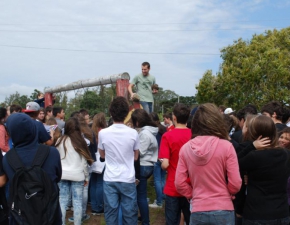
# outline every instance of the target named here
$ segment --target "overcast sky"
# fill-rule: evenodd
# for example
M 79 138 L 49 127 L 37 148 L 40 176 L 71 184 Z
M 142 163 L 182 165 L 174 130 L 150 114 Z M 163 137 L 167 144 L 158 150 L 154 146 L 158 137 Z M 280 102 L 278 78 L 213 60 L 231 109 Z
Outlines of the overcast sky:
M 17 91 L 21 94 L 30 95 L 35 88 L 43 91 L 44 87 L 52 87 L 80 80 L 126 72 L 130 73 L 131 79 L 137 74 L 141 72 L 141 62 L 148 61 L 151 65 L 151 74 L 155 76 L 158 84 L 165 89 L 172 90 L 182 96 L 191 96 L 196 94 L 195 88 L 206 69 L 212 69 L 214 73 L 218 71 L 220 62 L 220 49 L 232 43 L 239 38 L 250 39 L 253 34 L 259 34 L 268 29 L 280 29 L 289 26 L 290 20 L 290 1 L 282 0 L 277 1 L 269 0 L 246 0 L 242 1 L 232 0 L 211 1 L 197 0 L 179 0 L 161 1 L 157 0 L 137 1 L 122 0 L 118 1 L 107 0 L 103 1 L 78 1 L 70 0 L 54 1 L 17 0 L 13 1 L 0 1 L 0 102 L 4 101 L 5 97 Z

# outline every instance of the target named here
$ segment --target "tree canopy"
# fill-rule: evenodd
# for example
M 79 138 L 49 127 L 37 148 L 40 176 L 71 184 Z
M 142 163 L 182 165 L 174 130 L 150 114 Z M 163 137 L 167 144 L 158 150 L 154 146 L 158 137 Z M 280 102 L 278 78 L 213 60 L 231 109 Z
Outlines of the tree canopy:
M 196 87 L 197 91 L 197 100 L 199 103 L 212 102 L 218 105 L 224 105 L 238 109 L 250 103 L 259 107 L 272 100 L 277 100 L 284 103 L 289 102 L 290 92 L 290 28 L 286 28 L 281 30 L 266 31 L 265 33 L 258 35 L 253 35 L 252 39 L 247 41 L 240 39 L 234 42 L 233 44 L 226 47 L 221 50 L 221 57 L 223 61 L 217 74 L 213 75 L 211 70 L 206 71 Z

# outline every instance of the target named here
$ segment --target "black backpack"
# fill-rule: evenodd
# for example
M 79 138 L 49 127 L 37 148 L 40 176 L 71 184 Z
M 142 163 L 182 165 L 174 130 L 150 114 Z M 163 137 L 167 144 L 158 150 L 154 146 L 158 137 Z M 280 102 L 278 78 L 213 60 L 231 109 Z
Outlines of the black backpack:
M 53 224 L 57 211 L 59 199 L 58 191 L 51 179 L 43 169 L 41 168 L 50 152 L 50 146 L 40 145 L 31 166 L 25 167 L 21 161 L 15 149 L 14 148 L 9 151 L 6 156 L 9 164 L 15 172 L 14 176 L 10 184 L 9 195 L 9 203 L 10 215 L 17 224 L 26 225 L 48 225 Z

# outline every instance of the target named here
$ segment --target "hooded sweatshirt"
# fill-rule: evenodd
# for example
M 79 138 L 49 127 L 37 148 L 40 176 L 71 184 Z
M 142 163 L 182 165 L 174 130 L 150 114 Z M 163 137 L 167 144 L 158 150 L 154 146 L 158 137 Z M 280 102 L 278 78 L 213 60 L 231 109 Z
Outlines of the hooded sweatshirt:
M 158 127 L 146 126 L 145 126 L 140 129 L 139 133 L 140 147 L 139 149 L 140 153 L 140 165 L 143 166 L 154 166 L 154 163 L 157 162 L 158 154 L 158 145 L 157 141 L 156 136 L 158 132 Z
M 235 150 L 230 142 L 214 136 L 199 136 L 187 142 L 181 149 L 175 179 L 175 185 L 178 192 L 187 198 L 192 200 L 192 212 L 196 212 L 220 210 L 233 210 L 232 195 L 238 192 L 241 186 L 241 181 L 237 156 Z M 190 183 L 189 185 L 186 181 L 189 176 Z
M 28 115 L 21 113 L 13 113 L 8 117 L 7 122 L 7 128 L 17 153 L 25 167 L 31 165 L 37 151 L 39 145 L 38 142 L 38 134 L 37 129 L 35 123 Z M 48 175 L 55 184 L 55 190 L 58 191 L 57 183 L 60 181 L 62 172 L 61 164 L 60 159 L 60 155 L 55 147 L 50 146 L 50 152 L 43 165 L 42 168 Z M 9 152 L 3 157 L 3 168 L 5 172 L 9 179 L 9 184 L 13 178 L 15 171 L 11 167 L 7 161 L 7 155 Z M 61 213 L 60 206 L 58 212 L 59 214 L 54 224 L 61 224 Z M 16 224 L 10 217 L 10 225 Z

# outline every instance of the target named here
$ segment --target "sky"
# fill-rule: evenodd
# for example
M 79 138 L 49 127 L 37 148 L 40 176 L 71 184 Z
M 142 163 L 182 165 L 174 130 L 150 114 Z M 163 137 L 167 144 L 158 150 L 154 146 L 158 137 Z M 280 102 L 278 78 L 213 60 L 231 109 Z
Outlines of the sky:
M 4 101 L 5 97 L 18 91 L 22 95 L 29 95 L 36 89 L 43 91 L 45 87 L 53 87 L 85 79 L 96 78 L 126 72 L 130 74 L 131 79 L 141 72 L 141 62 L 148 61 L 151 65 L 150 73 L 155 76 L 157 84 L 165 90 L 171 90 L 181 96 L 192 96 L 196 94 L 195 88 L 205 71 L 209 69 L 216 73 L 222 61 L 220 57 L 220 50 L 240 38 L 248 40 L 255 34 L 260 34 L 269 29 L 280 29 L 289 26 L 290 20 L 290 0 L 246 0 L 242 1 L 232 0 L 178 0 L 162 1 L 158 0 L 136 1 L 123 0 L 117 1 L 108 0 L 90 1 L 81 1 L 69 0 L 55 1 L 15 0 L 15 1 L 0 1 L 0 102 Z M 74 98 L 74 92 L 70 92 L 69 96 Z

